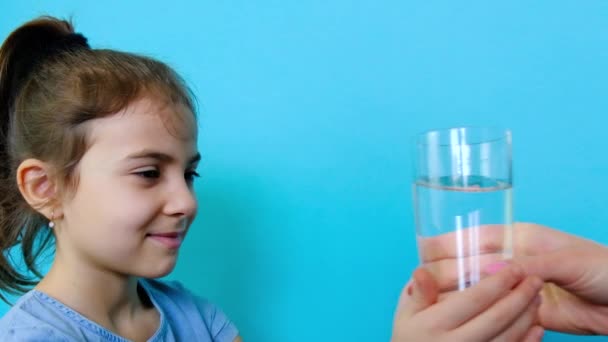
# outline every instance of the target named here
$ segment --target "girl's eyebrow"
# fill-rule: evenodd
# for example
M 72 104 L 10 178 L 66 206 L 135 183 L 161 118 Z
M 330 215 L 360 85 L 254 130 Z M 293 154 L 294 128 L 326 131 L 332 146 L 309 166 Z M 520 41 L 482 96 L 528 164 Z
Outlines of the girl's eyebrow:
M 126 160 L 141 159 L 155 159 L 161 162 L 169 163 L 176 159 L 172 156 L 161 152 L 148 150 L 144 150 L 130 155 L 125 158 Z M 195 164 L 201 160 L 201 156 L 198 151 L 194 156 L 190 157 L 188 161 L 188 165 Z

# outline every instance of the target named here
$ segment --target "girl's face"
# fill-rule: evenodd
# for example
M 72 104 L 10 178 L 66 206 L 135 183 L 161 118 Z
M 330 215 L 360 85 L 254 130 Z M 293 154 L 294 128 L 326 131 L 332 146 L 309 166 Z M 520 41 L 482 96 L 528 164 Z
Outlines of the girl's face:
M 57 257 L 67 258 L 99 268 L 121 274 L 152 278 L 162 276 L 170 272 L 175 265 L 179 247 L 197 211 L 197 204 L 193 191 L 192 183 L 199 158 L 196 139 L 196 123 L 192 114 L 185 107 L 159 105 L 147 97 L 133 103 L 121 112 L 91 122 L 89 148 L 79 163 L 77 172 L 79 179 L 74 195 L 63 203 L 63 219 L 56 229 L 57 243 Z

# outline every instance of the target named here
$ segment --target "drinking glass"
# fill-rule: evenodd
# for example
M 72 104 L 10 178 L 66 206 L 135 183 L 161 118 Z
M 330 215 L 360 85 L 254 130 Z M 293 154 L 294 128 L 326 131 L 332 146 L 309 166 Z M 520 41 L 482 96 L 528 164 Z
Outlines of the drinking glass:
M 428 268 L 440 279 L 440 283 L 452 289 L 463 290 L 479 281 L 484 275 L 483 268 L 492 263 L 511 258 L 513 247 L 513 233 L 512 190 L 513 186 L 511 144 L 511 132 L 505 129 L 485 127 L 461 127 L 430 131 L 419 135 L 416 144 L 415 179 L 413 187 L 418 251 L 422 265 Z

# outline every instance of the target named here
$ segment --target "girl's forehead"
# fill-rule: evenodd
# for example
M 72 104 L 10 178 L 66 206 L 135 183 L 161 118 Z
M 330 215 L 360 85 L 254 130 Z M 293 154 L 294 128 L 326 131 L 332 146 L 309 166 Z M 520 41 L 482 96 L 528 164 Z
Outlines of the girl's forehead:
M 188 107 L 181 103 L 170 102 L 162 97 L 158 96 L 149 95 L 132 102 L 125 110 L 125 114 L 133 113 L 143 115 L 138 118 L 145 120 L 146 115 L 155 117 L 161 120 L 168 132 L 177 138 L 184 139 L 196 139 L 197 133 L 197 125 L 195 115 Z
M 185 106 L 177 104 L 171 104 L 145 97 L 133 102 L 119 112 L 100 119 L 93 120 L 90 124 L 89 147 L 93 148 L 96 145 L 101 145 L 109 149 L 129 151 L 134 149 L 151 148 L 180 151 L 186 149 L 192 149 L 192 146 L 196 146 L 197 134 L 197 124 L 193 113 Z

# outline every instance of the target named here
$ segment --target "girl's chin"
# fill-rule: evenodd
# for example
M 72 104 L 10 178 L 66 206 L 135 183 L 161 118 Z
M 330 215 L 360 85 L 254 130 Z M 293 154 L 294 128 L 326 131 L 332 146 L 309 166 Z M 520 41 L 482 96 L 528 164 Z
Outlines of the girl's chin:
M 144 278 L 158 278 L 163 277 L 167 275 L 172 272 L 175 267 L 176 263 L 176 257 L 171 261 L 163 262 L 153 265 L 148 265 L 153 267 L 148 267 L 145 269 L 140 269 L 141 273 L 136 276 Z

